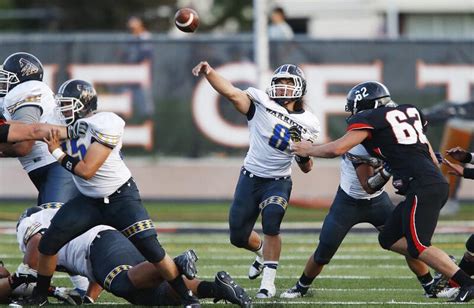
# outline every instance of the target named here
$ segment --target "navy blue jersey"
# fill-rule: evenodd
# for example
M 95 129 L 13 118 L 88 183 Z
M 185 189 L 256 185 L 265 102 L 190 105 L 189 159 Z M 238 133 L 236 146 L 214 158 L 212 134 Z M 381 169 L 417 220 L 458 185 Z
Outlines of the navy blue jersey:
M 415 106 L 406 104 L 395 107 L 386 107 L 361 111 L 348 119 L 348 126 L 347 131 L 362 129 L 370 130 L 370 136 L 362 143 L 369 153 L 377 156 L 388 162 L 395 176 L 399 178 L 414 178 L 425 184 L 446 182 L 438 167 L 434 163 L 431 157 L 425 132 L 427 123 L 422 114 Z

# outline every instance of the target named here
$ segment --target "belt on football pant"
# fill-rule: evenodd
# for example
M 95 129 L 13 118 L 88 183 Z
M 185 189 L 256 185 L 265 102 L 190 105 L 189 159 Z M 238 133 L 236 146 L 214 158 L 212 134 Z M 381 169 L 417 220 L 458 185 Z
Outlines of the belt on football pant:
M 257 176 L 249 171 L 243 167 L 241 169 L 241 173 L 246 176 L 250 178 L 252 178 L 262 180 L 275 180 L 275 181 L 288 179 L 292 178 L 289 176 L 281 177 L 273 178 L 275 177 L 266 178 Z
M 132 183 L 135 183 L 133 177 L 131 177 L 121 186 L 113 193 L 112 194 L 108 196 L 103 198 L 105 204 L 107 204 L 111 201 L 109 199 L 114 197 L 122 193 L 122 191 L 126 190 L 127 188 L 131 187 Z

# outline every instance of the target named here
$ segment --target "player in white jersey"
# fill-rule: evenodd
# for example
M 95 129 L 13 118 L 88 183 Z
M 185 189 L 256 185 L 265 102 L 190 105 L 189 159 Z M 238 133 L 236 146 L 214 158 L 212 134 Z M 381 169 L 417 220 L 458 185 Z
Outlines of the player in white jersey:
M 58 253 L 56 268 L 71 274 L 79 274 L 88 278 L 94 288 L 90 287 L 87 294 L 84 298 L 85 302 L 92 303 L 97 299 L 102 287 L 115 295 L 123 298 L 136 305 L 151 305 L 155 306 L 170 305 L 179 305 L 179 299 L 163 279 L 156 279 L 159 275 L 153 265 L 145 261 L 145 259 L 124 235 L 109 226 L 99 225 L 89 230 L 63 246 Z M 195 277 L 197 272 L 196 265 L 197 257 L 193 250 L 189 250 L 173 259 L 181 273 L 187 277 L 185 281 L 189 288 L 201 298 L 213 298 L 216 302 L 223 299 L 244 307 L 248 307 L 252 304 L 244 289 L 233 282 L 229 274 L 222 271 L 217 274 L 214 282 L 200 280 Z M 51 208 L 50 204 L 46 204 L 47 209 L 41 210 L 41 207 L 29 208 L 20 218 L 17 229 L 17 239 L 21 250 L 25 255 L 30 255 L 30 273 L 36 267 L 37 259 L 38 241 L 41 237 L 42 232 L 50 225 L 50 221 L 58 211 L 58 207 Z M 11 284 L 4 283 L 0 282 L 0 301 L 13 289 Z M 61 292 L 62 298 L 79 303 L 82 299 L 72 292 Z M 20 280 L 15 272 L 13 279 Z M 125 268 L 121 272 L 117 268 Z
M 69 80 L 62 84 L 57 95 L 58 103 L 67 123 L 71 124 L 77 121 L 87 123 L 88 128 L 85 136 L 71 141 L 67 147 L 67 155 L 60 147 L 58 130 L 52 130 L 49 138 L 45 140 L 51 153 L 65 169 L 73 174 L 75 183 L 80 192 L 78 196 L 64 204 L 41 239 L 39 247 L 40 252 L 37 287 L 31 298 L 25 299 L 24 304 L 47 304 L 47 292 L 55 266 L 56 254 L 66 243 L 95 226 L 103 224 L 112 226 L 123 233 L 137 248 L 147 260 L 155 265 L 157 270 L 170 284 L 186 304 L 199 306 L 199 300 L 188 290 L 175 264 L 165 251 L 157 239 L 155 227 L 141 201 L 138 189 L 129 170 L 121 158 L 120 152 L 125 122 L 114 113 L 95 113 L 97 106 L 97 93 L 90 83 L 82 80 Z
M 193 75 L 203 74 L 215 90 L 231 101 L 237 110 L 247 117 L 250 136 L 250 146 L 244 162 L 229 215 L 230 240 L 233 245 L 255 252 L 258 256 L 249 271 L 249 279 L 256 279 L 263 271 L 263 278 L 256 298 L 272 298 L 276 292 L 274 282 L 281 250 L 280 226 L 288 204 L 292 186 L 291 177 L 291 164 L 294 158 L 303 172 L 309 172 L 312 168 L 312 161 L 307 157 L 296 157 L 290 153 L 290 129 L 296 135 L 302 135 L 304 139 L 315 141 L 320 131 L 319 121 L 313 114 L 304 110 L 302 99 L 306 91 L 306 82 L 303 72 L 296 65 L 288 64 L 282 65 L 274 72 L 270 88 L 265 92 L 251 87 L 244 91 L 235 87 L 220 75 L 206 62 L 201 62 L 193 70 Z M 264 240 L 253 230 L 256 220 L 261 212 Z
M 301 277 L 294 286 L 281 294 L 281 298 L 297 298 L 305 295 L 313 281 L 322 271 L 325 265 L 329 263 L 347 234 L 353 226 L 359 223 L 371 223 L 379 232 L 383 227 L 385 222 L 390 216 L 395 207 L 383 187 L 391 176 L 390 172 L 382 166 L 383 162 L 369 154 L 362 145 L 357 145 L 342 156 L 340 172 L 340 185 L 329 212 L 325 219 L 320 233 L 318 246 L 313 254 L 309 257 Z M 409 267 L 417 277 L 425 291 L 426 297 L 436 297 L 435 282 L 426 264 L 407 255 L 406 260 Z
M 3 99 L 3 112 L 7 120 L 13 120 L 28 123 L 41 123 L 60 124 L 60 118 L 58 114 L 53 93 L 49 87 L 43 82 L 43 68 L 41 62 L 34 56 L 25 52 L 20 52 L 10 55 L 4 62 L 0 74 L 0 95 Z M 39 141 L 25 141 L 13 144 L 0 144 L 0 157 L 17 157 L 38 191 L 37 205 L 48 202 L 66 202 L 78 193 L 70 174 L 63 169 L 49 152 L 46 143 Z

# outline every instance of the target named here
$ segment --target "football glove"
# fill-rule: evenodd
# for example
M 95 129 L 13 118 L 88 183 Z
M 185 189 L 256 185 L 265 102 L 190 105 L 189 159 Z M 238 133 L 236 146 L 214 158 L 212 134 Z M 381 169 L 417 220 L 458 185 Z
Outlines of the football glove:
M 375 168 L 382 166 L 383 162 L 382 160 L 375 157 L 370 156 L 366 155 L 356 155 L 348 152 L 344 154 L 346 158 L 353 163 L 358 164 L 366 164 L 371 166 Z
M 59 287 L 52 287 L 52 290 L 50 290 L 50 296 L 52 296 L 62 302 L 66 304 L 73 305 L 81 305 L 83 301 L 81 296 L 79 292 L 77 292 L 77 290 L 69 288 Z
M 301 140 L 301 132 L 299 128 L 298 127 L 293 125 L 289 129 L 290 139 L 294 142 L 300 142 Z
M 67 127 L 67 133 L 68 139 L 74 139 L 78 138 L 85 137 L 88 127 L 88 123 L 84 121 L 78 121 L 73 124 L 68 126 Z

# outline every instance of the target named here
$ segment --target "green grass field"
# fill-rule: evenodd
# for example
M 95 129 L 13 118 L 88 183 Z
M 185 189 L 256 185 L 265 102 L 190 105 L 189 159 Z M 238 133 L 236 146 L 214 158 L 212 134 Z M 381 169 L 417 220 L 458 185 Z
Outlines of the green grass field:
M 428 299 L 423 296 L 423 290 L 416 279 L 406 266 L 404 258 L 393 253 L 382 250 L 378 245 L 376 232 L 370 233 L 352 233 L 347 237 L 333 260 L 325 269 L 320 277 L 316 279 L 308 295 L 297 300 L 283 300 L 277 297 L 270 300 L 253 300 L 256 306 L 264 305 L 270 307 L 345 307 L 349 305 L 364 307 L 394 306 L 415 307 L 426 305 L 437 307 L 446 307 L 445 299 Z M 207 280 L 214 279 L 214 274 L 220 270 L 227 270 L 249 293 L 253 297 L 257 291 L 261 280 L 251 281 L 247 279 L 248 267 L 253 260 L 253 255 L 230 245 L 226 233 L 184 234 L 163 233 L 158 236 L 170 255 L 175 255 L 193 247 L 200 257 L 198 262 L 199 278 Z M 287 288 L 291 287 L 299 277 L 307 259 L 316 247 L 318 234 L 288 234 L 282 233 L 283 249 L 276 280 L 277 296 Z M 150 214 L 155 220 L 192 221 L 201 220 L 226 222 L 227 205 L 203 204 L 188 205 L 182 204 L 167 205 L 161 204 L 147 204 Z M 469 234 L 436 234 L 432 242 L 459 259 L 464 251 L 464 243 Z M 14 235 L 0 235 L 0 258 L 10 270 L 14 270 L 20 261 L 20 255 Z M 291 208 L 286 219 L 292 221 L 321 221 L 327 210 L 308 210 Z M 23 208 L 20 204 L 0 205 L 1 221 L 17 215 Z M 97 303 L 104 305 L 126 304 L 124 301 L 104 292 Z M 464 220 L 472 219 L 474 206 L 464 206 L 459 217 Z M 56 285 L 71 285 L 63 273 L 53 280 Z M 205 306 L 211 306 L 210 301 L 204 301 Z M 192 213 L 200 214 L 193 219 Z

